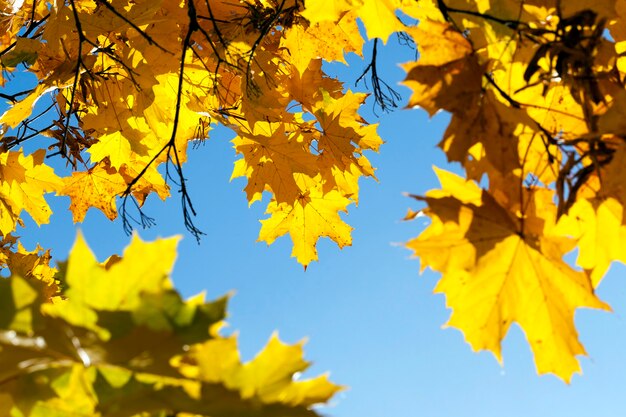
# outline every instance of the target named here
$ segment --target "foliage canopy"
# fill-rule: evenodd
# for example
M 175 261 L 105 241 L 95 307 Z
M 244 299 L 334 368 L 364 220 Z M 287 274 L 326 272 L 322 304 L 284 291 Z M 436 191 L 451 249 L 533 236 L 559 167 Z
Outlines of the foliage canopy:
M 58 271 L 49 267 L 49 251 L 26 251 L 14 235 L 26 212 L 38 225 L 49 221 L 51 212 L 44 194 L 69 195 L 74 222 L 81 222 L 92 206 L 112 220 L 120 213 L 125 229 L 154 222 L 140 209 L 151 193 L 165 200 L 173 187 L 179 190 L 186 227 L 199 238 L 183 170 L 189 145 L 206 140 L 215 123 L 232 129 L 237 154 L 232 177 L 245 177 L 249 204 L 269 198 L 258 239 L 269 244 L 288 233 L 293 243 L 293 255 L 304 267 L 318 258 L 315 246 L 320 237 L 330 237 L 340 248 L 352 244 L 351 228 L 339 214 L 359 200 L 359 179 L 376 176 L 366 151 L 378 151 L 384 141 L 358 113 L 367 95 L 349 90 L 325 73 L 322 62 L 345 62 L 344 53 L 362 54 L 365 37 L 373 40 L 373 57 L 362 76 L 369 75 L 375 100 L 384 110 L 394 106 L 397 95 L 377 74 L 376 49 L 394 34 L 417 47 L 420 59 L 403 64 L 411 94 L 408 107 L 421 107 L 431 115 L 443 110 L 452 116 L 439 148 L 463 167 L 465 178 L 436 169 L 442 187 L 413 197 L 426 207 L 408 214 L 407 220 L 425 213 L 432 223 L 406 246 L 427 266 L 443 274 L 436 291 L 444 293 L 453 313 L 448 324 L 461 330 L 474 350 L 489 349 L 500 360 L 500 345 L 512 323 L 518 323 L 526 333 L 539 373 L 553 373 L 566 380 L 581 369 L 575 356 L 585 354 L 572 321 L 577 307 L 609 309 L 594 293 L 612 261 L 626 261 L 624 214 L 626 180 L 621 172 L 626 156 L 625 29 L 626 0 L 490 0 L 244 0 L 237 2 L 217 0 L 75 0 L 57 1 L 1 0 L 0 5 L 0 51 L 2 94 L 9 107 L 0 118 L 3 127 L 0 158 L 0 232 L 3 238 L 0 261 L 12 274 L 2 285 L 8 307 L 3 310 L 2 362 L 35 356 L 50 384 L 39 403 L 7 401 L 17 415 L 33 415 L 41 407 L 72 407 L 62 402 L 80 390 L 91 412 L 116 413 L 102 398 L 118 398 L 117 388 L 138 394 L 166 390 L 172 403 L 146 406 L 146 411 L 169 410 L 208 415 L 216 411 L 199 406 L 202 395 L 234 402 L 210 406 L 260 410 L 266 405 L 309 413 L 307 406 L 326 399 L 339 388 L 322 378 L 303 385 L 286 383 L 286 376 L 305 366 L 298 347 L 287 347 L 273 338 L 264 353 L 285 357 L 278 379 L 251 380 L 244 369 L 267 366 L 237 363 L 234 340 L 217 335 L 224 302 L 182 301 L 166 279 L 173 257 L 173 241 L 162 241 L 149 248 L 134 240 L 124 257 L 97 263 L 79 238 L 67 266 Z M 165 339 L 163 352 L 146 350 L 136 357 L 124 356 L 125 343 L 140 336 Z M 32 389 L 34 373 L 12 369 L 1 393 Z M 136 251 L 152 256 L 160 250 L 171 255 L 160 270 L 147 271 Z M 64 159 L 72 172 L 60 176 L 47 164 L 46 156 Z M 150 276 L 135 286 L 119 274 L 122 263 L 130 276 Z M 116 283 L 117 293 L 94 290 L 105 278 Z M 80 349 L 92 349 L 96 366 L 88 368 Z M 578 251 L 577 269 L 562 260 L 575 247 Z M 24 142 L 44 144 L 26 155 Z M 65 337 L 40 333 L 55 328 Z

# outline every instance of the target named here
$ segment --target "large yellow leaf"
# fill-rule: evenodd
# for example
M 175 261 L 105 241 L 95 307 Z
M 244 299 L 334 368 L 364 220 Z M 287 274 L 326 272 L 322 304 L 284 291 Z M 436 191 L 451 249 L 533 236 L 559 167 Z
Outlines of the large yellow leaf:
M 421 258 L 422 268 L 429 267 L 444 274 L 434 291 L 446 294 L 446 303 L 453 310 L 448 325 L 460 329 L 474 350 L 488 349 L 501 361 L 501 343 L 512 323 L 518 323 L 524 332 L 535 356 L 538 373 L 553 373 L 567 381 L 581 368 L 575 356 L 585 354 L 574 325 L 574 311 L 581 307 L 610 309 L 595 296 L 591 282 L 585 273 L 574 270 L 562 260 L 563 255 L 571 250 L 575 244 L 574 240 L 546 234 L 550 227 L 534 216 L 541 213 L 542 202 L 532 203 L 538 208 L 526 212 L 523 219 L 513 216 L 484 190 L 480 202 L 475 200 L 476 187 L 470 183 L 464 188 L 454 181 L 454 187 L 421 197 L 429 206 L 423 212 L 431 218 L 432 224 L 418 237 L 408 242 L 406 246 Z
M 68 260 L 68 267 L 65 279 L 70 288 L 67 292 L 67 296 L 84 303 L 93 308 L 104 310 L 117 310 L 134 309 L 141 303 L 143 296 L 172 288 L 171 282 L 169 278 L 176 256 L 176 249 L 178 238 L 163 239 L 153 242 L 143 242 L 137 235 L 133 235 L 131 243 L 125 250 L 122 258 L 114 262 L 110 262 L 104 267 L 97 260 L 84 241 L 82 234 L 78 234 L 77 238 Z M 98 276 L 107 275 L 106 279 L 94 278 L 94 274 Z

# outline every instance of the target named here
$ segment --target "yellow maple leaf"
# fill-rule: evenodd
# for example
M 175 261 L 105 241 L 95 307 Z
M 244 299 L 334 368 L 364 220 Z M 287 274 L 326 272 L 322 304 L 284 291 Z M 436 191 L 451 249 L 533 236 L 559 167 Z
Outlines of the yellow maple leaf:
M 434 291 L 446 294 L 446 304 L 453 310 L 448 325 L 460 329 L 474 350 L 488 349 L 501 361 L 501 342 L 514 321 L 522 328 L 535 356 L 538 373 L 553 373 L 567 381 L 581 368 L 575 356 L 586 353 L 578 338 L 574 323 L 574 311 L 580 307 L 610 309 L 595 296 L 591 282 L 585 273 L 574 270 L 561 259 L 575 246 L 574 240 L 544 233 L 552 227 L 532 217 L 543 212 L 545 203 L 541 201 L 533 204 L 537 208 L 525 213 L 524 224 L 493 199 L 489 193 L 483 191 L 480 203 L 476 201 L 476 185 L 468 185 L 464 190 L 459 179 L 450 190 L 443 188 L 444 196 L 418 197 L 429 205 L 423 212 L 431 218 L 432 223 L 420 236 L 408 242 L 406 246 L 421 258 L 422 268 L 429 267 L 444 274 Z M 529 227 L 520 229 L 525 223 Z
M 296 126 L 288 127 L 284 124 L 257 122 L 249 132 L 241 131 L 241 135 L 233 140 L 234 146 L 238 153 L 242 154 L 243 158 L 235 162 L 235 167 L 231 179 L 237 177 L 244 176 L 249 179 L 245 189 L 250 204 L 261 199 L 262 192 L 267 190 L 273 192 L 275 201 L 291 203 L 296 200 L 300 192 L 294 176 L 299 173 L 314 176 L 317 170 L 317 162 L 315 156 L 310 153 L 308 149 L 309 144 L 303 139 Z M 288 128 L 292 130 L 289 135 L 284 131 Z
M 141 305 L 143 296 L 171 289 L 173 284 L 169 278 L 176 256 L 177 237 L 158 240 L 154 242 L 144 242 L 135 234 L 130 244 L 126 249 L 122 257 L 115 257 L 104 263 L 100 263 L 86 243 L 82 234 L 79 232 L 67 262 L 67 267 L 63 280 L 70 288 L 64 293 L 73 301 L 68 303 L 61 300 L 44 306 L 45 313 L 53 317 L 59 317 L 73 324 L 93 330 L 105 341 L 110 337 L 110 333 L 97 324 L 98 316 L 94 310 L 114 311 L 119 310 L 131 311 Z
M 280 403 L 292 406 L 309 406 L 327 401 L 337 392 L 344 388 L 331 383 L 326 375 L 304 380 L 295 380 L 294 376 L 308 368 L 309 364 L 303 357 L 303 342 L 292 345 L 285 344 L 274 333 L 265 347 L 255 358 L 245 364 L 241 363 L 237 346 L 237 340 L 234 336 L 226 338 L 219 337 L 193 346 L 189 352 L 176 361 L 182 374 L 189 378 L 211 383 L 223 383 L 228 389 L 239 391 L 243 399 L 257 398 L 264 403 Z
M 64 178 L 64 187 L 60 190 L 59 194 L 69 196 L 71 200 L 70 209 L 72 212 L 74 222 L 82 222 L 90 206 L 100 209 L 111 221 L 117 217 L 117 212 L 116 197 L 122 193 L 127 187 L 126 179 L 113 168 L 109 167 L 105 164 L 98 164 L 86 171 L 75 172 L 69 177 Z
M 305 4 L 305 10 L 300 14 L 312 23 L 325 22 L 338 22 L 346 11 L 350 10 L 354 10 L 365 26 L 366 33 L 369 39 L 380 38 L 384 44 L 386 43 L 390 35 L 396 32 L 402 31 L 407 27 L 396 17 L 396 11 L 403 3 L 399 0 L 343 0 L 339 1 L 329 0 L 308 0 Z
M 599 175 L 592 175 L 578 192 L 577 199 L 564 215 L 559 219 L 556 232 L 566 236 L 570 236 L 578 240 L 578 256 L 576 261 L 577 265 L 586 270 L 589 274 L 595 288 L 599 285 L 613 260 L 626 263 L 626 226 L 624 222 L 624 206 L 626 202 L 626 184 L 623 167 L 626 162 L 626 147 L 620 144 L 613 154 L 610 162 L 602 170 Z M 617 128 L 617 124 L 612 127 Z
M 425 20 L 416 27 L 408 29 L 408 33 L 412 36 L 419 48 L 420 58 L 417 62 L 402 64 L 407 74 L 403 83 L 413 91 L 406 107 L 413 107 L 418 106 L 426 110 L 431 116 L 442 109 L 452 112 L 467 108 L 467 103 L 475 100 L 482 92 L 482 78 L 483 70 L 473 52 L 472 44 L 449 23 Z
M 325 61 L 335 61 L 346 63 L 344 53 L 354 52 L 362 57 L 361 51 L 364 43 L 357 26 L 355 13 L 349 12 L 342 15 L 337 22 L 324 21 L 313 24 L 308 27 L 301 25 L 292 26 L 281 40 L 281 46 L 287 49 L 290 63 L 297 69 L 301 77 L 309 66 L 312 60 L 322 56 Z
M 33 91 L 20 101 L 12 105 L 9 109 L 4 112 L 0 118 L 0 123 L 6 124 L 13 128 L 17 126 L 25 120 L 32 114 L 34 106 L 37 102 L 47 90 L 47 86 L 43 83 L 37 85 Z
M 400 21 L 396 15 L 396 11 L 400 6 L 400 1 L 396 0 L 364 0 L 363 5 L 358 9 L 358 14 L 364 25 L 369 39 L 380 38 L 385 44 L 391 34 L 405 30 L 405 25 Z
M 362 153 L 361 143 L 368 147 L 376 150 L 382 142 L 375 133 L 368 128 L 365 121 L 357 112 L 360 106 L 366 100 L 366 95 L 349 92 L 336 99 L 332 97 L 327 93 L 323 92 L 324 99 L 318 103 L 315 109 L 315 115 L 321 127 L 321 134 L 317 139 L 317 151 L 325 156 L 331 165 L 335 166 L 344 171 L 348 171 L 351 164 L 359 166 L 357 154 Z
M 308 68 L 302 74 L 297 71 L 293 73 L 281 83 L 289 93 L 290 97 L 301 104 L 303 109 L 310 112 L 314 107 L 316 103 L 323 99 L 323 91 L 327 92 L 332 97 L 338 98 L 342 93 L 343 86 L 341 82 L 333 78 L 328 77 L 322 70 L 322 58 L 310 60 Z
M 20 213 L 25 210 L 38 225 L 47 223 L 52 212 L 44 198 L 44 193 L 56 191 L 62 186 L 61 181 L 55 174 L 52 168 L 44 163 L 45 150 L 41 149 L 30 155 L 24 156 L 22 151 L 9 151 L 0 154 L 0 232 L 5 235 L 13 231 L 18 223 L 21 223 Z
M 33 251 L 26 250 L 22 244 L 13 235 L 5 235 L 0 242 L 0 268 L 8 268 L 14 276 L 16 275 L 26 279 L 39 281 L 42 285 L 36 287 L 43 292 L 44 299 L 49 300 L 59 292 L 58 282 L 55 278 L 56 273 L 58 272 L 56 268 L 50 266 L 51 257 L 50 250 L 43 250 L 38 244 Z
M 305 10 L 300 14 L 312 23 L 321 22 L 335 22 L 339 20 L 344 13 L 352 8 L 357 7 L 363 4 L 364 0 L 305 0 Z
M 556 180 L 559 169 L 560 154 L 553 143 L 549 143 L 525 110 L 514 108 L 500 101 L 491 90 L 482 95 L 466 109 L 455 112 L 439 146 L 445 151 L 450 161 L 457 161 L 464 164 L 471 178 L 480 179 L 483 174 L 496 175 L 506 175 L 521 168 L 525 172 L 531 172 L 539 179 L 548 184 Z
M 623 207 L 618 200 L 613 198 L 601 199 L 581 199 L 576 201 L 566 214 L 560 218 L 555 232 L 577 239 L 579 251 L 576 264 L 589 272 L 593 286 L 597 287 L 607 271 L 612 261 L 620 261 L 626 263 L 626 227 L 623 223 Z
M 141 296 L 173 287 L 169 278 L 176 256 L 176 248 L 179 238 L 162 239 L 152 242 L 144 242 L 135 234 L 120 259 L 116 262 L 110 262 L 103 265 L 97 260 L 85 241 L 83 235 L 79 233 L 77 237 L 67 262 L 68 266 L 65 279 L 70 288 L 67 292 L 68 297 L 84 303 L 93 308 L 106 310 L 125 309 L 132 309 L 141 303 Z M 107 279 L 93 279 L 92 274 L 99 275 L 106 275 Z
M 259 235 L 259 240 L 271 244 L 279 237 L 289 233 L 293 244 L 292 256 L 306 268 L 310 262 L 318 259 L 316 247 L 317 240 L 321 237 L 328 237 L 337 243 L 340 248 L 351 245 L 351 227 L 344 222 L 339 215 L 339 211 L 345 211 L 351 201 L 337 191 L 323 192 L 321 184 L 314 179 L 300 175 L 297 179 L 298 184 L 303 191 L 293 204 L 270 202 L 265 213 L 272 215 L 267 220 L 261 220 L 262 225 Z

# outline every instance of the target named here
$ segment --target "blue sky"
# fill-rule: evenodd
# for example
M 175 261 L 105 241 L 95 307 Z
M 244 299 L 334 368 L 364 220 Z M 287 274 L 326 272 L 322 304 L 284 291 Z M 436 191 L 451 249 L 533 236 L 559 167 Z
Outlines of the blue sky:
M 351 388 L 333 399 L 332 406 L 319 411 L 333 417 L 387 417 L 391 416 L 458 417 L 548 417 L 621 417 L 626 415 L 626 288 L 623 283 L 624 266 L 615 266 L 600 287 L 599 296 L 613 306 L 614 314 L 580 309 L 575 320 L 590 357 L 582 359 L 584 375 L 575 377 L 569 386 L 552 376 L 538 377 L 522 332 L 514 327 L 504 342 L 504 368 L 489 353 L 473 353 L 458 330 L 441 328 L 449 315 L 443 296 L 431 294 L 439 275 L 428 271 L 419 276 L 419 263 L 399 244 L 417 235 L 427 223 L 423 218 L 407 223 L 401 221 L 408 207 L 418 208 L 415 201 L 403 196 L 403 192 L 422 193 L 437 185 L 431 166 L 447 167 L 443 153 L 435 148 L 449 118 L 440 114 L 431 120 L 420 110 L 400 110 L 374 117 L 370 102 L 362 113 L 369 122 L 380 122 L 379 133 L 386 142 L 379 154 L 368 155 L 377 169 L 378 181 L 361 181 L 360 206 L 351 206 L 346 219 L 354 228 L 353 246 L 341 250 L 325 239 L 318 244 L 320 262 L 311 264 L 306 272 L 290 257 L 291 245 L 287 236 L 270 246 L 256 241 L 264 206 L 258 202 L 248 209 L 241 179 L 229 181 L 235 154 L 229 141 L 232 134 L 224 129 L 216 129 L 204 146 L 191 151 L 185 170 L 197 215 L 196 225 L 206 233 L 199 246 L 184 228 L 177 194 L 164 203 L 151 197 L 146 212 L 157 220 L 157 227 L 139 232 L 143 239 L 183 234 L 173 278 L 179 290 L 186 296 L 205 290 L 211 299 L 235 289 L 236 293 L 230 302 L 228 331 L 238 331 L 243 359 L 249 359 L 261 348 L 275 329 L 289 343 L 307 337 L 306 357 L 314 363 L 308 374 L 314 375 L 330 370 L 332 380 Z M 29 249 L 38 241 L 44 248 L 52 248 L 55 259 L 65 259 L 79 228 L 100 259 L 121 251 L 129 241 L 119 221 L 111 223 L 93 208 L 82 225 L 72 225 L 68 198 L 49 198 L 54 212 L 51 224 L 38 228 L 30 223 L 20 232 Z M 383 78 L 392 85 L 400 81 L 404 72 L 395 64 L 412 59 L 413 52 L 400 48 L 393 37 L 379 59 Z M 330 69 L 351 88 L 366 63 L 351 55 L 349 68 L 334 64 Z M 399 86 L 405 101 L 410 92 Z

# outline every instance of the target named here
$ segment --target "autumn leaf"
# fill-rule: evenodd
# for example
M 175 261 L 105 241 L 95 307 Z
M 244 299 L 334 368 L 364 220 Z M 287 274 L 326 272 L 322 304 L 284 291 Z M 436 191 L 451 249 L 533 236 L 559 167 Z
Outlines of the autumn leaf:
M 339 211 L 345 211 L 351 201 L 336 191 L 324 193 L 321 186 L 312 179 L 300 176 L 298 183 L 303 191 L 293 205 L 273 201 L 269 204 L 266 212 L 271 216 L 267 220 L 261 220 L 262 226 L 259 236 L 259 240 L 271 244 L 275 239 L 288 233 L 293 243 L 292 256 L 306 268 L 309 263 L 318 259 L 316 244 L 320 237 L 328 237 L 337 243 L 340 248 L 351 245 L 351 227 L 344 222 L 339 215 Z
M 94 207 L 100 209 L 111 221 L 117 217 L 117 212 L 116 197 L 126 190 L 127 184 L 125 178 L 115 171 L 112 167 L 108 167 L 104 164 L 97 164 L 88 171 L 72 173 L 71 177 L 63 178 L 64 186 L 60 192 L 61 195 L 68 195 L 71 199 L 70 209 L 72 212 L 74 222 L 82 222 L 89 208 Z
M 626 253 L 624 244 L 626 240 L 626 227 L 623 216 L 624 206 L 626 199 L 626 182 L 623 175 L 623 166 L 626 156 L 626 149 L 621 145 L 614 153 L 610 162 L 603 169 L 600 177 L 592 176 L 579 193 L 579 197 L 559 220 L 557 227 L 559 233 L 577 239 L 579 251 L 576 264 L 588 272 L 592 280 L 594 287 L 598 286 L 613 261 L 626 262 Z
M 501 361 L 501 342 L 514 322 L 523 329 L 535 356 L 538 373 L 553 373 L 567 381 L 580 369 L 576 356 L 586 353 L 578 338 L 574 323 L 574 313 L 577 308 L 586 307 L 610 309 L 595 296 L 591 282 L 585 273 L 572 269 L 561 258 L 577 244 L 573 240 L 549 234 L 550 230 L 532 230 L 534 220 L 528 212 L 524 221 L 531 225 L 531 230 L 521 229 L 520 220 L 513 217 L 484 189 L 479 202 L 476 198 L 476 186 L 469 182 L 463 188 L 459 180 L 450 181 L 450 174 L 443 174 L 442 189 L 417 198 L 429 204 L 425 214 L 431 218 L 432 223 L 421 235 L 405 244 L 421 260 L 422 268 L 429 267 L 443 274 L 434 291 L 446 294 L 446 303 L 453 311 L 447 326 L 459 328 L 474 350 L 489 350 Z M 446 188 L 446 183 L 453 183 L 454 187 Z
M 315 114 L 321 128 L 321 134 L 317 139 L 317 151 L 331 160 L 331 164 L 344 171 L 351 164 L 358 164 L 358 160 L 355 154 L 363 152 L 360 148 L 361 142 L 364 138 L 366 144 L 370 133 L 365 126 L 366 122 L 357 114 L 357 110 L 366 98 L 364 94 L 354 94 L 349 91 L 345 96 L 335 99 L 328 94 L 324 93 L 324 100 L 318 103 Z M 377 150 L 381 142 L 377 135 L 372 135 L 379 140 L 378 144 L 371 146 Z
M 355 9 L 358 15 L 363 22 L 369 39 L 380 38 L 385 44 L 390 35 L 396 32 L 403 31 L 405 27 L 396 15 L 396 10 L 401 7 L 401 2 L 397 0 L 343 0 L 339 1 L 317 0 L 310 0 L 305 3 L 305 9 L 301 14 L 312 23 L 325 22 L 338 22 L 344 13 L 351 9 Z
M 243 176 L 249 178 L 245 190 L 250 204 L 260 199 L 263 191 L 271 191 L 277 201 L 290 203 L 296 200 L 301 191 L 295 178 L 300 174 L 314 176 L 317 170 L 317 160 L 310 152 L 308 148 L 309 144 L 297 127 L 292 126 L 288 135 L 285 124 L 274 126 L 270 123 L 257 122 L 252 131 L 246 132 L 242 130 L 241 135 L 233 140 L 234 146 L 238 153 L 243 154 L 243 159 L 236 161 L 231 179 Z
M 8 268 L 12 274 L 18 275 L 27 279 L 39 281 L 43 284 L 39 288 L 43 294 L 44 298 L 48 300 L 57 295 L 59 291 L 58 280 L 56 279 L 57 269 L 50 265 L 51 259 L 51 255 L 50 250 L 44 250 L 38 245 L 34 250 L 30 251 L 23 247 L 22 242 L 18 242 L 15 248 L 17 239 L 9 235 L 4 237 L 0 251 L 0 266 Z
M 300 14 L 313 23 L 318 22 L 323 22 L 328 21 L 335 22 L 340 19 L 345 12 L 356 6 L 357 7 L 361 6 L 364 2 L 363 0 L 342 0 L 338 1 L 332 0 L 305 0 L 305 10 Z
M 42 46 L 41 42 L 34 39 L 21 37 L 17 37 L 15 45 L 12 49 L 2 56 L 1 61 L 3 67 L 16 67 L 18 64 L 23 63 L 27 65 L 31 65 L 35 63 L 37 58 L 38 52 Z
M 626 262 L 626 250 L 624 244 L 626 240 L 626 228 L 623 223 L 623 207 L 621 203 L 613 198 L 602 199 L 579 199 L 559 221 L 558 230 L 561 234 L 573 237 L 578 240 L 579 253 L 576 262 L 578 266 L 589 272 L 593 286 L 597 287 L 613 261 Z
M 22 152 L 9 151 L 0 154 L 0 232 L 4 235 L 12 232 L 18 223 L 22 225 L 21 212 L 26 211 L 38 225 L 47 223 L 52 213 L 44 197 L 45 193 L 56 191 L 61 187 L 61 181 L 55 174 L 52 168 L 44 163 L 45 150 L 40 150 L 25 157 Z
M 396 10 L 400 5 L 399 0 L 364 0 L 363 4 L 358 12 L 362 20 L 366 30 L 367 35 L 369 39 L 380 38 L 384 44 L 386 43 L 390 35 L 396 32 L 400 32 L 405 29 L 405 25 L 400 21 L 396 15 Z
M 263 402 L 270 403 L 278 402 L 292 406 L 302 405 L 308 406 L 326 401 L 343 388 L 328 381 L 327 375 L 305 380 L 294 380 L 294 375 L 307 369 L 310 364 L 303 359 L 302 343 L 288 345 L 280 341 L 275 333 L 265 347 L 255 358 L 244 364 L 240 361 L 235 337 L 214 339 L 197 345 L 181 359 L 180 370 L 184 375 L 210 383 L 223 383 L 230 389 L 239 391 L 243 398 L 259 397 Z
M 470 42 L 450 24 L 426 20 L 408 31 L 418 46 L 421 58 L 416 62 L 412 62 L 402 65 L 407 74 L 403 84 L 412 89 L 412 94 L 407 105 L 409 107 L 419 106 L 424 109 L 432 116 L 441 109 L 453 112 L 465 108 L 467 102 L 473 102 L 482 90 L 482 69 L 475 55 Z
M 354 11 L 343 14 L 337 21 L 322 21 L 311 25 L 307 28 L 300 25 L 291 27 L 281 42 L 281 46 L 287 49 L 290 57 L 290 61 L 302 76 L 309 66 L 312 60 L 322 57 L 327 61 L 338 61 L 346 64 L 344 54 L 354 52 L 361 57 L 364 41 L 359 32 Z

